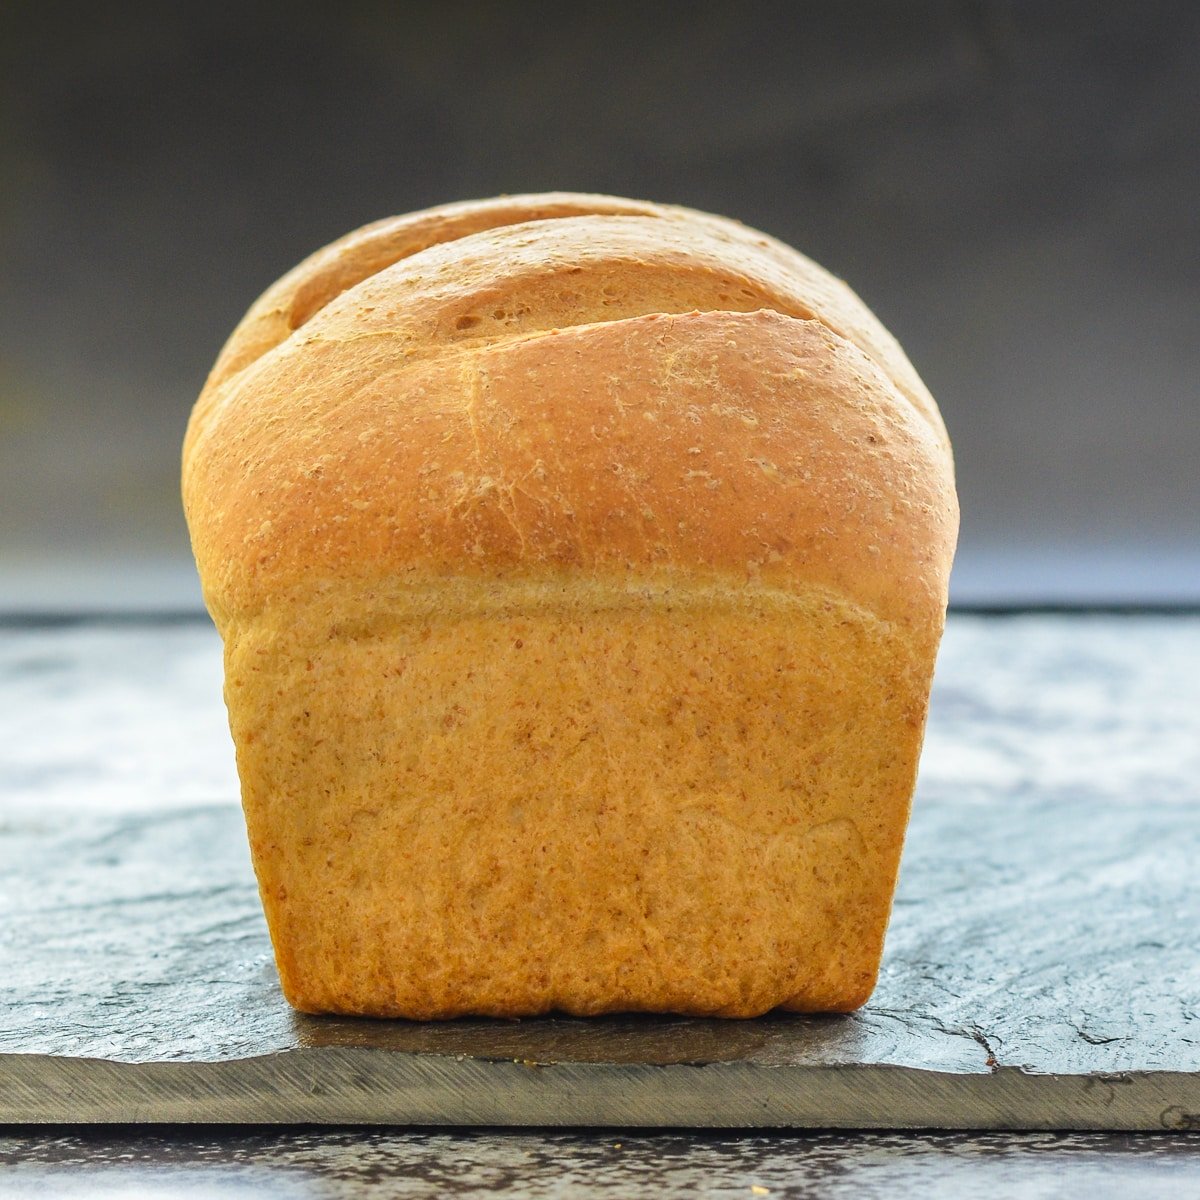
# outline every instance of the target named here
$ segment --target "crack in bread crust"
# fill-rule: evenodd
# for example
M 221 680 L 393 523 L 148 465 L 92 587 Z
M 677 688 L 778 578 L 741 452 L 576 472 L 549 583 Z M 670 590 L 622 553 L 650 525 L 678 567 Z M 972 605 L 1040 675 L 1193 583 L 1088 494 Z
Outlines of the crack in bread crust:
M 637 213 L 652 216 L 656 206 L 610 197 L 565 193 L 552 193 L 451 204 L 373 222 L 318 250 L 273 284 L 253 305 L 225 345 L 209 378 L 209 386 L 216 386 L 291 335 L 331 301 L 392 264 L 434 246 L 459 239 L 474 232 L 524 222 L 591 213 Z
M 583 291 L 619 284 L 615 300 L 580 295 L 541 307 L 540 322 L 524 323 L 532 331 L 654 313 L 767 310 L 817 321 L 866 353 L 945 441 L 945 431 L 934 403 L 897 343 L 845 284 L 790 247 L 730 220 L 678 207 L 652 205 L 607 197 L 552 195 L 455 206 L 378 223 L 315 254 L 260 299 L 227 343 L 204 391 L 228 384 L 263 355 L 288 342 L 332 307 L 349 314 L 351 324 L 370 326 L 383 309 L 403 327 L 410 312 L 424 319 L 412 333 L 429 351 L 486 322 L 495 305 L 483 301 L 508 289 L 504 314 L 527 307 L 529 292 L 544 291 L 546 282 L 576 275 Z M 418 285 L 427 274 L 452 280 L 447 306 Z M 656 274 L 662 296 L 656 304 L 653 285 L 642 296 L 628 294 L 632 275 Z M 620 310 L 609 314 L 595 311 L 610 302 Z M 521 330 L 494 330 L 493 340 Z M 430 307 L 443 319 L 430 321 Z M 525 269 L 514 276 L 514 261 Z

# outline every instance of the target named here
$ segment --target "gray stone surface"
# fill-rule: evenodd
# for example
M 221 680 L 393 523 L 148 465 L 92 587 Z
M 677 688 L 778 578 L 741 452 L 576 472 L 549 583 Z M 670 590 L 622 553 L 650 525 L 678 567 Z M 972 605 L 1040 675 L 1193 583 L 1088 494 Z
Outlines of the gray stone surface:
M 1021 1200 L 1127 1200 L 1131 1197 L 1190 1197 L 1200 1191 L 1200 1138 L 1186 1135 L 853 1133 L 769 1134 L 536 1131 L 192 1130 L 123 1129 L 0 1135 L 0 1165 L 4 1196 L 68 1199 L 161 1197 L 354 1200 L 358 1196 L 569 1197 L 747 1197 L 763 1195 L 801 1200 L 894 1200 L 907 1196 L 981 1200 L 1020 1196 Z
M 212 631 L 200 625 L 113 628 L 9 629 L 0 634 L 0 686 L 20 736 L 0 749 L 0 1121 L 288 1121 L 498 1124 L 749 1125 L 1023 1128 L 1200 1128 L 1200 729 L 1200 617 L 954 617 L 941 660 L 923 771 L 880 985 L 867 1008 L 851 1017 L 767 1017 L 750 1023 L 643 1018 L 427 1024 L 316 1019 L 293 1014 L 280 997 L 235 804 L 199 802 L 197 781 L 230 787 L 228 738 L 220 724 L 218 651 Z

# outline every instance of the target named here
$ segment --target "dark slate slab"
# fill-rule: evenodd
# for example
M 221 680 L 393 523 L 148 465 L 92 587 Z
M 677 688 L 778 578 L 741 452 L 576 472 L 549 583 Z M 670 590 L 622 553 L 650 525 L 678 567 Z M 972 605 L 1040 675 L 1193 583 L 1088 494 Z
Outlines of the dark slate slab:
M 0 636 L 0 687 L 19 736 L 0 749 L 0 1121 L 400 1122 L 465 1124 L 1180 1129 L 1200 1127 L 1200 617 L 957 617 L 947 633 L 916 807 L 880 985 L 869 1006 L 851 1017 L 772 1016 L 748 1022 L 645 1018 L 424 1024 L 307 1018 L 291 1012 L 280 996 L 246 851 L 219 702 L 219 650 L 211 630 L 199 625 L 4 631 Z M 225 789 L 224 801 L 204 803 L 204 787 Z

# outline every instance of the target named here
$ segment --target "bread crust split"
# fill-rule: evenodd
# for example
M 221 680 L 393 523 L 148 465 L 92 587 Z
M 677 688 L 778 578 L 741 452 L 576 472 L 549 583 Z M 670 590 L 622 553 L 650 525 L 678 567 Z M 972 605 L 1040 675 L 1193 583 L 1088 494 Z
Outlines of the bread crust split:
M 226 692 L 253 855 L 286 997 L 302 1010 L 415 1018 L 648 1010 L 747 1017 L 780 1006 L 806 1011 L 846 1011 L 866 1001 L 878 969 L 916 770 L 958 522 L 950 448 L 936 406 L 897 344 L 846 286 L 785 245 L 721 217 L 609 197 L 554 194 L 451 205 L 371 225 L 312 256 L 265 293 L 227 342 L 195 407 L 184 445 L 183 498 L 206 600 L 226 645 Z

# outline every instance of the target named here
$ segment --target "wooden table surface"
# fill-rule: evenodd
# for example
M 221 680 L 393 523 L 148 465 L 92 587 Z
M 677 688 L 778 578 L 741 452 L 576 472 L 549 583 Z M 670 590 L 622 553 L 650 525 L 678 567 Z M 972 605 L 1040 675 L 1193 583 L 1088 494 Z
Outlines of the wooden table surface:
M 532 1194 L 702 1194 L 887 1195 L 922 1180 L 928 1194 L 991 1195 L 1006 1180 L 1024 1180 L 1032 1196 L 1200 1189 L 1200 622 L 1190 615 L 957 615 L 952 617 L 939 669 L 922 776 L 880 986 L 866 1010 L 849 1018 L 771 1018 L 749 1023 L 662 1020 L 463 1022 L 437 1026 L 300 1019 L 280 1000 L 239 824 L 231 751 L 220 702 L 219 644 L 203 622 L 10 624 L 0 630 L 0 699 L 7 729 L 0 751 L 0 1120 L 15 1123 L 0 1140 L 1 1192 L 110 1188 L 133 1196 L 201 1186 L 213 1194 L 355 1195 L 386 1176 L 389 1194 L 513 1192 Z M 992 1133 L 651 1132 L 662 1125 L 961 1127 Z M 30 1122 L 184 1121 L 311 1123 L 306 1129 L 33 1127 Z M 407 1129 L 318 1129 L 311 1122 L 404 1125 Z M 488 1128 L 436 1132 L 416 1125 L 469 1124 Z M 554 1133 L 551 1124 L 608 1126 Z

